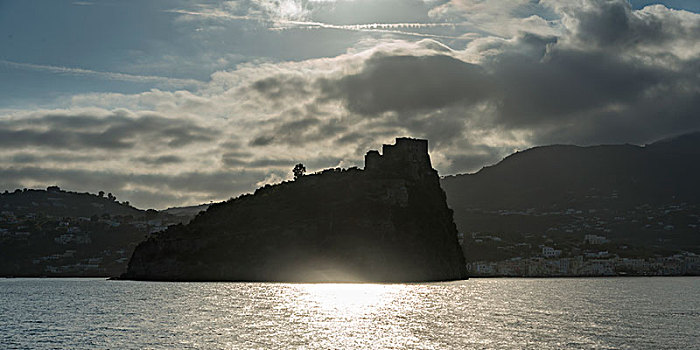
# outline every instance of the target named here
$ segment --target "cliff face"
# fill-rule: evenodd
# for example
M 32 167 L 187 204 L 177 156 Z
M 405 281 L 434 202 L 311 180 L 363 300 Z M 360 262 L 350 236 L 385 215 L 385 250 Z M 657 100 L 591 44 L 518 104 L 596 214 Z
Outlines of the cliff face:
M 258 189 L 255 193 L 212 206 L 187 225 L 173 226 L 163 233 L 140 244 L 136 249 L 122 278 L 144 280 L 313 281 L 373 281 L 396 282 L 449 280 L 466 278 L 465 262 L 456 235 L 456 228 L 436 171 L 431 168 L 425 140 L 397 139 L 396 145 L 385 145 L 381 156 L 376 150 L 367 153 L 365 170 L 353 169 L 343 170 L 331 169 L 318 174 L 304 176 L 295 181 Z

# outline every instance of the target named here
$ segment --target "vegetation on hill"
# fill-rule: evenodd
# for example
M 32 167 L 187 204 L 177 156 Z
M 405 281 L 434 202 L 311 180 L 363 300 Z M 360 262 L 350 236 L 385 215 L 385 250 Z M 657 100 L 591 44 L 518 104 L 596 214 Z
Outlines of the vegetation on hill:
M 187 221 L 192 217 L 186 207 L 173 214 L 147 210 L 141 210 L 130 206 L 128 202 L 118 202 L 112 194 L 102 192 L 95 194 L 64 191 L 55 185 L 44 190 L 28 189 L 10 191 L 0 194 L 0 276 L 115 276 L 125 271 L 128 260 L 137 244 L 153 233 L 164 229 L 170 225 Z
M 644 146 L 624 145 L 610 145 L 585 147 L 560 145 L 537 147 L 510 155 L 496 165 L 484 168 L 477 173 L 445 177 L 440 181 L 448 196 L 448 203 L 455 211 L 455 221 L 464 237 L 464 250 L 468 261 L 497 260 L 541 255 L 542 246 L 550 246 L 575 255 L 584 255 L 595 249 L 620 257 L 641 256 L 664 256 L 675 253 L 688 252 L 700 253 L 700 165 L 700 133 L 691 133 Z M 587 247 L 582 243 L 587 233 L 606 237 L 611 242 L 605 247 Z M 498 239 L 483 239 L 484 236 Z

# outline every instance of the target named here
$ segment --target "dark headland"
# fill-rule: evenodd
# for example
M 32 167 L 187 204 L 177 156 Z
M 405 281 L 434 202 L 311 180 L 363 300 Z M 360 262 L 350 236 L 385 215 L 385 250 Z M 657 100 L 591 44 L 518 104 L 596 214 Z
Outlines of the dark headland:
M 330 169 L 281 184 L 260 188 L 252 195 L 246 195 L 213 205 L 186 225 L 173 226 L 137 246 L 121 279 L 175 281 L 269 281 L 292 282 L 411 282 L 465 279 L 467 275 L 464 258 L 457 237 L 457 231 L 436 171 L 431 167 L 427 140 L 398 138 L 395 145 L 384 145 L 382 152 L 370 151 L 365 157 L 365 169 Z

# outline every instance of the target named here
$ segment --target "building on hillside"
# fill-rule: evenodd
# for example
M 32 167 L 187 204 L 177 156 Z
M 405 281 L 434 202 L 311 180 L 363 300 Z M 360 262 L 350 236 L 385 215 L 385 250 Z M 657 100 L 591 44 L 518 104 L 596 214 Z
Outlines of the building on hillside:
M 542 253 L 543 257 L 548 258 L 552 258 L 560 256 L 562 253 L 562 251 L 560 250 L 555 249 L 551 247 L 545 246 L 543 246 L 542 249 Z

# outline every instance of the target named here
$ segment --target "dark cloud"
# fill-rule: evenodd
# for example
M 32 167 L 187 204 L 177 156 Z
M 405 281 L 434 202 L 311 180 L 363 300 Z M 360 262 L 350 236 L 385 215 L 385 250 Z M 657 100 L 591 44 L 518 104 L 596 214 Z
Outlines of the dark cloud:
M 85 132 L 66 130 L 49 130 L 45 131 L 26 129 L 15 130 L 7 129 L 0 129 L 0 147 L 9 148 L 36 147 L 41 147 L 69 149 L 86 148 L 119 149 L 126 149 L 134 147 L 134 142 L 125 139 L 116 135 L 111 135 L 104 132 Z
M 241 156 L 235 153 L 226 153 L 222 155 L 222 161 L 224 165 L 231 167 L 258 168 L 271 168 L 286 167 L 290 166 L 294 164 L 294 160 L 286 159 L 252 159 Z
M 249 158 L 253 156 L 253 153 L 245 151 L 234 151 L 226 150 L 226 153 L 224 153 L 224 156 L 230 157 L 234 157 Z
M 310 87 L 306 84 L 306 80 L 301 77 L 293 76 L 289 77 L 287 76 L 279 75 L 272 77 L 268 77 L 258 80 L 251 84 L 251 88 L 259 93 L 263 94 L 267 99 L 279 99 L 293 97 L 303 97 L 311 94 Z
M 170 147 L 179 147 L 198 142 L 210 141 L 215 136 L 219 134 L 218 130 L 203 127 L 185 119 L 168 118 L 154 113 L 149 113 L 137 116 L 128 116 L 123 112 L 117 111 L 105 116 L 82 114 L 65 114 L 49 113 L 35 117 L 11 120 L 0 121 L 0 147 L 8 148 L 39 147 L 58 149 L 72 149 L 91 148 L 116 150 L 133 148 L 138 142 L 149 143 L 163 143 Z
M 273 125 L 272 131 L 266 131 L 253 139 L 249 144 L 253 146 L 263 146 L 271 144 L 282 144 L 299 147 L 316 141 L 334 138 L 339 134 L 348 129 L 348 125 L 343 121 L 338 118 L 330 118 L 325 120 L 321 120 L 315 117 L 304 117 L 301 119 L 288 121 L 287 119 L 281 118 L 277 120 L 267 122 Z M 305 108 L 306 112 L 297 112 L 298 115 L 309 113 L 310 108 Z
M 361 73 L 343 77 L 337 80 L 322 79 L 318 82 L 322 93 L 322 99 L 339 99 L 345 102 L 346 107 L 353 112 L 366 115 L 376 115 L 387 111 L 406 112 L 415 112 L 436 109 L 456 103 L 471 104 L 487 98 L 488 91 L 493 89 L 491 80 L 481 67 L 444 55 L 422 56 L 389 56 L 381 54 L 369 58 Z
M 303 91 L 303 96 L 317 93 L 316 106 L 340 102 L 350 114 L 365 118 L 335 119 L 296 109 L 276 120 L 273 128 L 259 135 L 251 144 L 283 143 L 292 145 L 324 139 L 318 135 L 330 135 L 338 145 L 370 145 L 378 138 L 407 135 L 431 139 L 431 147 L 449 157 L 449 166 L 442 171 L 456 172 L 473 169 L 481 163 L 495 161 L 513 150 L 513 145 L 498 144 L 498 137 L 491 136 L 491 146 L 484 143 L 469 144 L 467 150 L 455 150 L 458 141 L 477 131 L 489 130 L 502 135 L 520 133 L 520 144 L 574 143 L 579 144 L 632 142 L 641 143 L 686 131 L 700 129 L 700 61 L 690 48 L 683 48 L 683 40 L 692 43 L 700 32 L 700 16 L 674 12 L 660 6 L 633 11 L 625 0 L 558 3 L 554 11 L 566 17 L 565 30 L 558 36 L 545 36 L 524 32 L 509 40 L 492 40 L 479 44 L 485 53 L 477 63 L 464 62 L 457 51 L 436 50 L 431 54 L 408 55 L 385 52 L 376 53 L 365 61 L 359 72 L 334 78 L 284 78 L 278 75 L 271 80 L 260 81 L 258 89 L 277 99 L 295 98 L 298 91 Z M 324 133 L 318 132 L 322 126 L 328 126 Z
M 351 132 L 340 136 L 336 141 L 336 143 L 342 146 L 345 145 L 354 144 L 360 142 L 360 140 L 366 139 L 367 137 L 367 133 L 363 132 Z
M 263 146 L 271 144 L 283 144 L 298 146 L 325 139 L 335 139 L 342 144 L 352 140 L 376 135 L 372 132 L 379 128 L 381 135 L 404 134 L 399 129 L 406 129 L 414 136 L 442 138 L 458 137 L 464 128 L 463 113 L 451 116 L 434 112 L 443 107 L 471 105 L 487 98 L 489 92 L 494 91 L 494 82 L 481 67 L 445 55 L 417 56 L 394 56 L 383 54 L 376 54 L 368 60 L 360 73 L 335 79 L 321 78 L 315 81 L 287 80 L 307 86 L 312 85 L 318 89 L 320 95 L 316 103 L 308 104 L 282 113 L 280 119 L 269 121 L 273 128 L 258 135 L 249 144 L 255 146 Z M 392 116 L 384 116 L 376 120 L 371 129 L 359 133 L 352 129 L 363 119 L 330 117 L 319 111 L 317 106 L 339 99 L 350 112 L 375 118 L 386 112 L 397 112 Z M 264 82 L 263 86 L 274 85 L 285 85 L 284 79 L 277 76 L 272 80 L 266 79 L 256 83 Z M 275 90 L 275 98 L 285 99 L 290 96 L 276 93 L 284 90 Z M 302 85 L 295 88 L 285 88 L 284 92 L 302 90 Z
M 271 144 L 274 140 L 274 136 L 270 135 L 262 135 L 257 137 L 256 137 L 248 144 L 251 146 L 265 146 Z
M 576 35 L 579 39 L 600 45 L 609 46 L 616 46 L 626 42 L 630 39 L 630 34 L 634 34 L 634 22 L 631 18 L 631 7 L 628 3 L 620 1 L 607 1 L 603 2 L 598 2 L 595 7 L 590 10 L 583 10 L 579 9 L 573 14 L 578 21 Z M 658 31 L 652 31 L 653 34 Z
M 299 132 L 303 132 L 320 123 L 320 120 L 313 118 L 306 118 L 304 119 L 287 122 L 280 124 L 277 128 L 279 132 L 283 132 L 287 131 L 293 134 Z
M 559 38 L 523 33 L 478 65 L 465 62 L 450 56 L 375 56 L 369 59 L 361 72 L 335 80 L 321 79 L 322 99 L 339 99 L 353 113 L 382 117 L 374 124 L 397 131 L 408 130 L 412 135 L 431 139 L 435 145 L 464 137 L 469 126 L 484 129 L 520 130 L 531 135 L 529 143 L 544 144 L 554 140 L 565 143 L 641 142 L 686 130 L 699 129 L 700 71 L 697 59 L 681 60 L 677 57 L 669 64 L 640 56 L 638 52 L 621 52 L 619 47 L 589 49 L 565 44 Z M 596 30 L 611 32 L 589 33 L 603 40 L 618 40 L 607 36 L 618 32 L 619 22 L 601 17 Z M 629 25 L 630 36 L 647 36 L 646 31 L 668 27 L 649 24 L 662 17 L 656 16 L 641 24 Z M 605 16 L 626 16 L 629 23 L 641 21 L 640 15 L 629 11 L 628 5 L 610 2 L 615 10 Z M 338 142 L 355 142 L 363 137 L 354 131 L 338 137 Z M 482 112 L 473 108 L 478 102 L 489 106 Z M 664 35 L 659 35 L 657 44 L 664 45 Z M 586 33 L 587 25 L 582 24 L 581 33 Z M 667 29 L 676 33 L 680 29 Z
M 156 165 L 177 164 L 182 163 L 186 160 L 184 158 L 174 155 L 162 155 L 164 156 L 146 157 L 147 156 L 134 158 L 135 161 L 150 165 Z
M 32 154 L 21 153 L 23 154 L 19 154 L 13 155 L 10 160 L 14 163 L 34 163 L 40 161 L 41 159 L 40 157 Z
M 700 70 L 695 59 L 686 61 L 681 64 L 664 64 L 619 54 L 613 51 L 587 50 L 555 44 L 537 61 L 521 55 L 505 55 L 499 60 L 489 65 L 503 88 L 503 98 L 498 106 L 496 124 L 512 129 L 531 130 L 534 144 L 547 144 L 551 142 L 585 144 L 601 143 L 648 142 L 652 139 L 700 128 L 700 119 L 696 118 L 700 110 Z
M 538 58 L 516 55 L 504 57 L 490 67 L 499 83 L 499 89 L 491 95 L 497 97 L 504 96 L 500 102 L 499 120 L 514 126 L 525 126 L 539 123 L 543 121 L 551 121 L 565 123 L 568 117 L 580 117 L 592 111 L 610 104 L 630 104 L 643 96 L 646 91 L 664 81 L 676 80 L 678 73 L 658 67 L 653 67 L 623 61 L 619 58 L 602 53 L 592 53 L 569 49 L 553 48 L 544 56 Z
M 68 163 L 83 162 L 90 162 L 104 159 L 104 157 L 93 155 L 84 155 L 72 153 L 63 153 L 59 154 L 55 153 L 40 153 L 36 154 L 32 153 L 17 153 L 8 157 L 8 160 L 13 163 L 24 164 L 54 162 Z
M 677 87 L 673 87 L 667 92 L 657 94 L 652 98 L 641 98 L 621 111 L 615 110 L 598 111 L 569 124 L 556 124 L 549 128 L 534 131 L 536 140 L 541 144 L 562 143 L 591 144 L 612 143 L 626 143 L 643 144 L 665 137 L 700 130 L 700 120 L 698 116 L 700 109 L 700 91 L 690 92 Z

